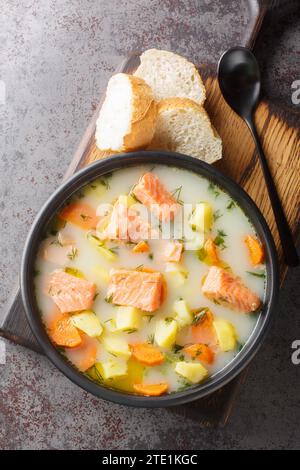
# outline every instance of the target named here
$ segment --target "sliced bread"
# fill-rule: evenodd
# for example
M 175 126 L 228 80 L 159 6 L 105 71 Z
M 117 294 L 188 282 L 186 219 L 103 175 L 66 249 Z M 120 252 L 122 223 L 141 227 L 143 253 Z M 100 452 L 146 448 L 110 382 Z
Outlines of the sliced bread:
M 146 84 L 144 80 L 138 77 L 121 73 L 119 73 L 111 77 L 108 83 L 105 100 L 100 111 L 96 126 L 96 133 L 95 135 L 97 147 L 103 151 L 124 152 L 145 147 L 150 143 L 153 137 L 155 128 L 157 113 L 157 109 L 150 86 Z
M 155 100 L 159 101 L 163 99 L 175 97 L 188 98 L 193 100 L 201 105 L 205 102 L 206 94 L 205 87 L 195 65 L 180 55 L 164 50 L 151 49 L 144 52 L 140 58 L 141 63 L 134 75 L 144 79 L 152 88 Z
M 190 99 L 174 98 L 170 98 L 158 102 L 158 115 L 156 128 L 153 140 L 148 148 L 158 150 L 166 150 L 173 151 L 189 155 L 200 159 L 208 163 L 212 163 L 222 158 L 222 143 L 221 139 L 212 125 L 205 109 Z

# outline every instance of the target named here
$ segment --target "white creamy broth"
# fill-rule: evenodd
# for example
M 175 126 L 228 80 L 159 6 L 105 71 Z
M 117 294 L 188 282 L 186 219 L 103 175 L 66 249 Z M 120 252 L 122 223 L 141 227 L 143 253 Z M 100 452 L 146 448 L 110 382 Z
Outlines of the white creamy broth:
M 128 361 L 123 358 L 117 358 L 105 349 L 102 342 L 103 335 L 114 334 L 131 344 L 155 341 L 156 322 L 167 317 L 173 317 L 173 306 L 175 301 L 182 299 L 186 302 L 191 310 L 207 307 L 213 314 L 214 318 L 221 318 L 231 323 L 235 328 L 237 339 L 235 348 L 227 352 L 216 350 L 212 364 L 203 363 L 210 376 L 216 374 L 230 362 L 237 354 L 242 345 L 246 343 L 254 328 L 257 320 L 257 313 L 243 313 L 208 299 L 201 291 L 201 282 L 211 267 L 199 259 L 198 250 L 183 252 L 180 264 L 187 276 L 184 282 L 171 272 L 166 272 L 166 263 L 162 255 L 166 241 L 162 240 L 148 240 L 150 251 L 146 253 L 132 253 L 133 245 L 111 241 L 106 244 L 116 255 L 115 260 L 109 260 L 91 244 L 87 240 L 87 231 L 70 222 L 66 222 L 64 226 L 58 227 L 58 233 L 72 241 L 73 255 L 57 263 L 45 259 L 43 249 L 45 243 L 57 246 L 57 251 L 63 247 L 57 242 L 57 233 L 47 236 L 42 245 L 36 261 L 36 274 L 35 281 L 37 302 L 47 328 L 59 311 L 47 291 L 49 277 L 56 270 L 62 270 L 67 267 L 81 272 L 85 279 L 95 284 L 97 295 L 92 306 L 92 310 L 98 318 L 103 328 L 102 334 L 94 341 L 97 345 L 96 362 L 102 363 L 112 358 L 122 364 Z M 253 267 L 244 240 L 247 235 L 257 236 L 253 227 L 245 215 L 229 195 L 200 176 L 186 170 L 160 165 L 148 165 L 129 168 L 116 171 L 107 178 L 101 178 L 81 189 L 75 201 L 86 204 L 95 209 L 102 203 L 113 204 L 120 195 L 127 195 L 143 174 L 150 171 L 156 175 L 170 193 L 174 192 L 181 202 L 194 205 L 204 201 L 211 206 L 214 216 L 214 220 L 209 235 L 215 241 L 221 231 L 223 242 L 218 247 L 218 255 L 223 262 L 229 265 L 233 273 L 263 301 L 265 292 L 265 280 L 261 275 L 265 269 L 264 265 Z M 141 269 L 141 265 L 163 274 L 167 285 L 167 297 L 159 308 L 153 312 L 140 311 L 141 325 L 137 331 L 129 332 L 111 331 L 118 307 L 106 301 L 111 269 Z M 200 361 L 186 356 L 181 350 L 174 352 L 174 348 L 158 347 L 165 356 L 163 364 L 151 366 L 142 366 L 142 375 L 138 378 L 145 384 L 168 383 L 168 391 L 173 392 L 194 385 L 175 372 L 175 363 L 182 361 L 195 363 Z M 188 325 L 177 330 L 176 345 L 183 346 L 193 343 L 192 327 Z M 134 392 L 127 386 L 126 377 L 104 381 L 106 385 Z M 70 348 L 65 348 L 65 354 L 69 357 Z

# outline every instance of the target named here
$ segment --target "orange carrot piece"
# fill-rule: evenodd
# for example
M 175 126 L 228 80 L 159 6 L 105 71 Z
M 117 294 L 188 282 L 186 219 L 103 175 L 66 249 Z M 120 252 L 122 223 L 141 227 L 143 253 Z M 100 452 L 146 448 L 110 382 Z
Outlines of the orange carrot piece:
M 154 269 L 147 267 L 143 266 L 139 269 L 143 272 L 148 273 L 154 273 L 155 271 Z
M 164 355 L 155 347 L 149 343 L 137 343 L 131 345 L 132 357 L 141 363 L 149 366 L 160 365 L 164 360 Z
M 192 344 L 184 347 L 183 352 L 192 358 L 208 364 L 211 364 L 214 360 L 214 353 L 210 347 L 205 344 L 197 343 L 196 344 Z
M 132 252 L 135 253 L 142 253 L 149 252 L 150 250 L 150 248 L 147 242 L 145 241 L 140 241 L 138 244 L 133 247 Z
M 204 250 L 205 250 L 208 263 L 212 265 L 219 265 L 220 261 L 218 254 L 217 247 L 213 240 L 210 238 L 208 238 L 205 243 L 204 246 Z
M 77 202 L 72 203 L 62 209 L 62 211 L 58 214 L 61 219 L 71 223 L 83 229 L 89 230 L 96 229 L 98 223 L 100 219 L 96 214 L 96 210 L 92 207 L 86 203 L 77 201 Z
M 192 326 L 192 340 L 196 343 L 205 344 L 213 349 L 217 349 L 218 342 L 213 322 L 214 317 L 211 311 L 207 310 L 203 316 L 197 324 Z
M 98 342 L 95 338 L 91 338 L 84 334 L 82 334 L 82 343 L 78 346 L 67 350 L 66 353 L 67 358 L 82 372 L 84 372 L 94 365 L 96 361 L 97 347 Z
M 69 314 L 60 314 L 50 323 L 48 331 L 49 335 L 52 340 L 56 345 L 65 347 L 72 348 L 76 347 L 80 345 L 82 341 L 80 334 L 76 327 L 71 323 Z
M 168 384 L 166 383 L 152 384 L 146 384 L 140 383 L 142 384 L 134 384 L 133 387 L 136 392 L 142 395 L 147 396 L 159 396 L 167 392 L 168 388 Z
M 247 235 L 244 241 L 248 249 L 250 257 L 251 262 L 254 266 L 260 264 L 264 261 L 264 253 L 263 248 L 260 242 L 256 238 L 251 235 Z

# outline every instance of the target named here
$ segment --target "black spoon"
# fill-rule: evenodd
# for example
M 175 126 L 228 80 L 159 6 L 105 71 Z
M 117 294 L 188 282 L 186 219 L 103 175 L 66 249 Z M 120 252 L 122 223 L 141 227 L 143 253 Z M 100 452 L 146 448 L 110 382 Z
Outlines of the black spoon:
M 259 98 L 261 86 L 259 67 L 255 57 L 249 49 L 242 47 L 235 47 L 226 51 L 220 59 L 218 66 L 218 75 L 219 85 L 224 98 L 231 108 L 246 122 L 255 142 L 257 151 L 263 172 L 281 241 L 286 264 L 293 267 L 299 265 L 299 259 L 288 223 L 281 204 L 272 176 L 257 133 L 253 118 L 254 112 L 257 106 Z

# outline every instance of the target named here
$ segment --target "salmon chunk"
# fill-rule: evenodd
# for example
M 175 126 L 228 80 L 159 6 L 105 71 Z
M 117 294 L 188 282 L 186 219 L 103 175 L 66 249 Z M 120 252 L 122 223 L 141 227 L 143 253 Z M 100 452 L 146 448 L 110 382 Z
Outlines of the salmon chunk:
M 92 305 L 95 295 L 95 285 L 92 283 L 62 271 L 56 271 L 51 274 L 48 286 L 48 295 L 51 297 L 62 313 L 65 313 L 90 309 Z
M 65 206 L 59 214 L 59 218 L 63 220 L 79 227 L 87 230 L 96 229 L 97 225 L 99 221 L 99 217 L 96 214 L 96 210 L 89 205 L 83 202 L 75 202 Z
M 163 277 L 161 273 L 157 272 L 145 272 L 141 271 L 120 269 L 121 270 L 113 270 L 111 273 L 110 283 L 107 294 L 107 298 L 115 304 L 123 306 L 132 306 L 142 310 L 152 312 L 159 308 L 161 304 L 163 295 Z
M 165 248 L 164 257 L 166 261 L 171 262 L 179 262 L 181 257 L 183 248 L 183 244 L 175 240 L 175 241 L 168 242 Z
M 257 311 L 261 304 L 261 302 L 257 295 L 250 290 L 240 279 L 224 269 L 213 265 L 209 270 L 202 287 L 202 293 L 211 299 L 224 304 L 234 309 L 248 313 Z
M 137 199 L 143 204 L 161 221 L 173 220 L 174 216 L 180 209 L 180 205 L 168 191 L 156 176 L 149 172 L 144 174 L 136 186 L 134 187 L 133 192 Z
M 104 237 L 113 240 L 122 240 L 129 241 L 136 243 L 142 240 L 146 240 L 154 236 L 154 230 L 152 230 L 149 223 L 141 218 L 141 216 L 134 210 L 128 207 L 124 204 L 118 201 L 114 206 L 114 207 L 110 217 L 110 220 L 104 232 Z

